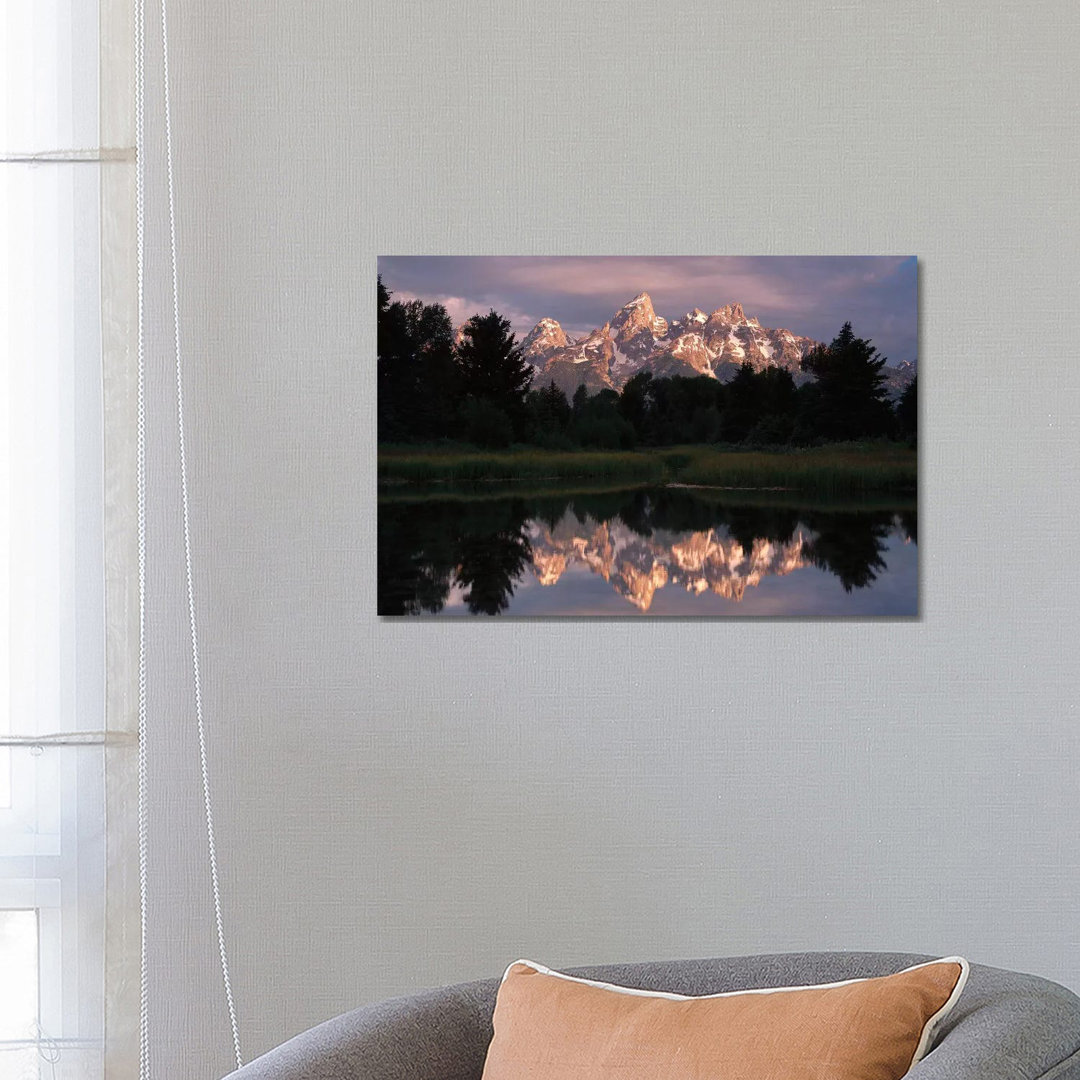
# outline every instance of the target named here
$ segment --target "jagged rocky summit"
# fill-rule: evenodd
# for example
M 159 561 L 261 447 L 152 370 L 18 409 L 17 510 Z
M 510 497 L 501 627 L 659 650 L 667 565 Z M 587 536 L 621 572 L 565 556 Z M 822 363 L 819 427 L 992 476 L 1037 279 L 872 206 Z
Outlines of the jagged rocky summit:
M 801 358 L 819 342 L 784 329 L 764 328 L 756 317 L 748 317 L 740 303 L 725 305 L 708 314 L 697 307 L 673 322 L 655 313 L 650 295 L 644 291 L 620 308 L 607 323 L 577 340 L 570 340 L 557 320 L 544 317 L 523 340 L 524 357 L 536 370 L 533 386 L 547 386 L 553 380 L 569 397 L 583 384 L 591 394 L 607 388 L 618 390 L 636 373 L 647 370 L 658 376 L 706 376 L 727 382 L 744 362 L 759 370 L 772 365 L 789 371 L 799 385 L 813 377 L 802 371 Z M 914 366 L 906 363 L 898 368 L 884 369 L 891 395 L 898 395 L 914 376 Z

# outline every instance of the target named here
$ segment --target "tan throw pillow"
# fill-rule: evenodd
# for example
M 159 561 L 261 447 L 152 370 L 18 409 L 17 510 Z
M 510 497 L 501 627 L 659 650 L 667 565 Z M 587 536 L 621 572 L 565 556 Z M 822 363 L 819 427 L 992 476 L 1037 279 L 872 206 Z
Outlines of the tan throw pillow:
M 968 963 L 954 957 L 919 965 L 889 976 L 815 986 L 742 991 L 695 998 L 623 988 L 571 977 L 523 960 L 511 965 L 503 977 L 494 1012 L 494 1033 L 482 1080 L 897 1080 L 928 1052 L 934 1029 L 955 1005 L 968 976 Z

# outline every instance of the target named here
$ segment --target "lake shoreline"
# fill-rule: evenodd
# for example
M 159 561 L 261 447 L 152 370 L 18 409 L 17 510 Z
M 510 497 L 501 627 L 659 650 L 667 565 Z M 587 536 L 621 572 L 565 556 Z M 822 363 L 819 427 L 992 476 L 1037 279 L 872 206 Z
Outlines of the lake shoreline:
M 429 447 L 379 446 L 377 463 L 379 490 L 417 486 L 580 482 L 615 485 L 656 484 L 745 491 L 790 491 L 856 494 L 879 492 L 914 494 L 917 482 L 917 451 L 897 442 L 864 444 L 837 444 L 813 448 L 756 450 L 721 448 L 709 445 L 687 445 L 635 451 L 558 451 L 529 448 L 489 451 L 443 446 Z

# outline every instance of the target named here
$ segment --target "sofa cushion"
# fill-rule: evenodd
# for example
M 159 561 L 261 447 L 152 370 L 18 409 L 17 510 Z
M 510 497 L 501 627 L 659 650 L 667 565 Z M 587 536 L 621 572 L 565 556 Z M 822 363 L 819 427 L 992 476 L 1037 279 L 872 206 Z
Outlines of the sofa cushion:
M 888 976 L 805 987 L 779 987 L 693 997 L 631 989 L 562 974 L 525 960 L 508 967 L 496 997 L 493 1037 L 482 1080 L 701 1080 L 717 1076 L 735 1080 L 897 1080 L 928 1052 L 935 1030 L 956 1003 L 968 976 L 967 961 L 954 957 L 918 965 Z

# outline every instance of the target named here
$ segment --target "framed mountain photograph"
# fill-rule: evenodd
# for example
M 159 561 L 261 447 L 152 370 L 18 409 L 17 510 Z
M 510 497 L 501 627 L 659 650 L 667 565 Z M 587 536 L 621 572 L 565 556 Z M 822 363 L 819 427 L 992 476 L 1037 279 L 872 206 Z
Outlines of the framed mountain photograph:
M 915 257 L 603 257 L 385 256 L 378 260 L 377 371 L 378 435 L 378 614 L 384 616 L 616 617 L 627 616 L 913 617 L 918 614 L 917 501 L 917 261 Z

